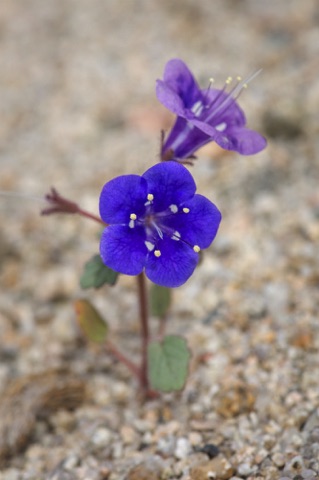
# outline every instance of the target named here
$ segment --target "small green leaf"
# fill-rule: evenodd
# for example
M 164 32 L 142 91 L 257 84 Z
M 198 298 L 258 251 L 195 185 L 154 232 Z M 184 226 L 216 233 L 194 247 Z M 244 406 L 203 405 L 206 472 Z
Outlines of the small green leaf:
M 103 263 L 99 254 L 96 254 L 85 264 L 83 273 L 80 279 L 80 285 L 83 289 L 94 288 L 98 289 L 105 284 L 114 285 L 116 281 L 119 274 L 113 270 L 109 268 Z
M 171 303 L 171 289 L 161 286 L 154 284 L 152 284 L 150 291 L 150 308 L 152 315 L 159 317 L 164 317 L 167 313 Z
M 93 306 L 90 302 L 84 299 L 79 299 L 74 302 L 75 312 L 76 310 L 77 318 L 78 322 L 85 336 L 91 341 L 100 343 L 105 341 L 108 331 L 108 325 L 98 312 Z
M 171 335 L 173 336 L 167 336 L 160 342 L 153 342 L 149 344 L 148 352 L 149 370 L 149 378 L 151 386 L 153 389 L 165 392 L 175 391 L 182 389 L 186 381 L 188 370 L 188 366 L 190 357 L 190 353 L 185 340 L 181 337 Z

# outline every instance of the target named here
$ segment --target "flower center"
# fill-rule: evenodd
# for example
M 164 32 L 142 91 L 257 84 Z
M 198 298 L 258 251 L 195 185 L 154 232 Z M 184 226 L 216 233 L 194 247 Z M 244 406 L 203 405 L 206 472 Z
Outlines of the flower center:
M 181 233 L 173 227 L 172 217 L 177 214 L 186 215 L 191 211 L 187 206 L 180 207 L 175 204 L 171 204 L 166 210 L 158 212 L 154 211 L 154 201 L 156 201 L 153 194 L 148 194 L 145 204 L 145 214 L 139 218 L 135 213 L 130 213 L 129 227 L 133 228 L 137 225 L 142 226 L 145 230 L 146 236 L 145 245 L 150 253 L 151 251 L 158 259 L 161 255 L 161 251 L 159 247 L 161 241 L 166 237 L 178 242 L 181 241 L 189 245 L 197 254 L 200 250 L 199 245 L 191 245 L 183 239 Z

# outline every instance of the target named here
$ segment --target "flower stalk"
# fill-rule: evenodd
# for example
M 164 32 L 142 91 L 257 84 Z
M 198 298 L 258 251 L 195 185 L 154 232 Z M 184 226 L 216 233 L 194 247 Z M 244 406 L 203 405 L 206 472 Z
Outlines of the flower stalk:
M 140 381 L 142 389 L 146 392 L 149 388 L 148 373 L 148 354 L 149 332 L 149 321 L 147 296 L 145 276 L 143 272 L 137 276 L 138 289 L 139 305 L 140 311 L 141 333 L 142 349 L 141 356 L 142 354 L 140 373 Z

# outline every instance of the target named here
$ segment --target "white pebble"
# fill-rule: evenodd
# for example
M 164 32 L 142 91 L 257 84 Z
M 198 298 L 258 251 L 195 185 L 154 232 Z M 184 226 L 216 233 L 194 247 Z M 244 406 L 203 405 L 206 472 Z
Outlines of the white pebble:
M 174 454 L 177 459 L 182 459 L 186 458 L 189 454 L 191 450 L 191 448 L 190 443 L 188 439 L 184 437 L 182 437 L 177 439 L 176 446 Z

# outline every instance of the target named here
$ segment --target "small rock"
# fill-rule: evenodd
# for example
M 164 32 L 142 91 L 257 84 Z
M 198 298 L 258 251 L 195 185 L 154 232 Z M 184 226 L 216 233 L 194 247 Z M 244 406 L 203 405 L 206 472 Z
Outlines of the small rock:
M 148 468 L 143 465 L 137 465 L 130 470 L 126 478 L 126 480 L 160 480 L 160 474 L 158 471 L 154 471 L 154 469 L 152 469 Z
M 238 466 L 237 471 L 240 476 L 245 477 L 249 476 L 252 472 L 253 470 L 251 466 L 247 463 L 243 463 Z
M 103 447 L 109 445 L 112 439 L 112 432 L 109 430 L 105 428 L 102 427 L 97 429 L 93 435 L 92 439 L 92 443 L 95 445 L 99 447 Z
M 165 456 L 169 456 L 173 454 L 175 449 L 175 445 L 176 441 L 174 436 L 170 435 L 169 435 L 159 439 L 157 443 L 157 452 Z
M 259 464 L 268 456 L 269 452 L 265 448 L 261 448 L 256 454 L 254 460 L 256 464 Z
M 191 445 L 194 446 L 198 446 L 202 443 L 203 439 L 202 440 L 202 435 L 201 435 L 197 432 L 190 432 L 188 435 L 188 439 Z
M 254 389 L 249 385 L 243 383 L 239 383 L 224 388 L 218 393 L 217 398 L 218 402 L 217 407 L 217 412 L 227 418 L 233 417 L 238 415 L 242 413 L 247 413 L 252 411 L 255 405 L 256 395 Z
M 279 452 L 277 452 L 273 455 L 272 456 L 272 460 L 275 465 L 280 468 L 284 466 L 285 464 L 285 458 L 283 454 Z
M 301 471 L 301 475 L 304 479 L 308 479 L 309 480 L 316 477 L 317 476 L 316 472 L 311 469 L 304 469 Z
M 75 467 L 77 467 L 79 463 L 79 459 L 75 454 L 71 454 L 64 460 L 63 464 L 63 468 L 68 471 L 73 471 Z
M 177 459 L 183 459 L 187 457 L 191 451 L 191 447 L 188 439 L 184 437 L 182 437 L 177 439 L 176 446 L 174 454 Z
M 127 425 L 123 425 L 120 430 L 120 434 L 123 441 L 123 443 L 128 445 L 133 443 L 134 441 L 138 439 L 138 436 L 136 432 L 131 426 Z
M 234 472 L 234 469 L 228 460 L 222 455 L 218 455 L 218 456 L 211 460 L 200 465 L 194 467 L 190 470 L 190 474 L 191 480 L 211 480 L 216 479 L 223 480 L 227 480 L 231 477 Z
M 217 456 L 220 452 L 219 453 L 219 449 L 216 445 L 212 444 L 206 444 L 205 446 L 197 450 L 205 454 L 211 459 Z
M 286 463 L 285 468 L 285 470 L 291 471 L 295 473 L 296 471 L 297 473 L 300 472 L 304 467 L 304 463 L 303 459 L 301 455 L 296 455 L 298 456 L 293 457 L 290 461 Z

